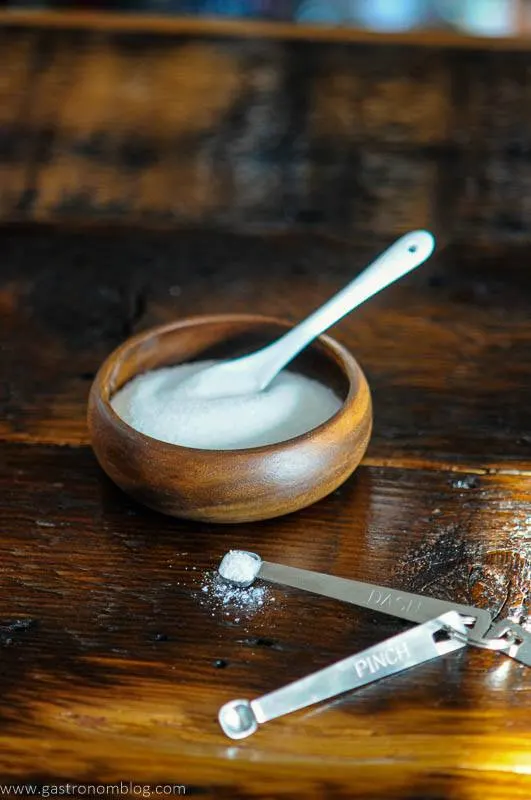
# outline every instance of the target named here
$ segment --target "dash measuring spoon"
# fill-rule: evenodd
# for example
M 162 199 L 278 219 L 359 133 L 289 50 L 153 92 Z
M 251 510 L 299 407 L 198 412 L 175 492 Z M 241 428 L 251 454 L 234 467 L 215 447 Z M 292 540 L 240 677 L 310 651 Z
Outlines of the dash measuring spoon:
M 283 368 L 317 337 L 362 303 L 424 262 L 433 252 L 435 241 L 431 233 L 421 230 L 405 234 L 399 239 L 341 291 L 275 342 L 252 354 L 211 366 L 183 381 L 181 385 L 191 394 L 196 396 L 223 397 L 256 393 L 263 391 Z
M 423 623 L 445 612 L 452 610 L 459 612 L 465 624 L 469 625 L 468 634 L 472 634 L 479 639 L 484 636 L 491 626 L 493 619 L 487 610 L 403 591 L 398 591 L 385 586 L 376 585 L 265 561 L 258 554 L 247 551 L 239 551 L 252 561 L 253 573 L 249 580 L 234 580 L 224 567 L 230 554 L 226 554 L 222 560 L 218 570 L 221 577 L 233 584 L 244 588 L 251 585 L 256 578 L 277 584 L 300 589 L 355 605 L 364 608 L 374 610 L 405 620 L 418 623 Z
M 233 739 L 242 739 L 257 731 L 258 725 L 325 700 L 342 693 L 356 689 L 383 678 L 391 676 L 466 646 L 466 629 L 458 613 L 451 611 L 391 638 L 254 700 L 237 699 L 224 704 L 219 711 L 218 719 L 224 734 Z M 436 638 L 440 632 L 447 634 L 448 629 L 460 632 L 462 639 L 448 637 Z

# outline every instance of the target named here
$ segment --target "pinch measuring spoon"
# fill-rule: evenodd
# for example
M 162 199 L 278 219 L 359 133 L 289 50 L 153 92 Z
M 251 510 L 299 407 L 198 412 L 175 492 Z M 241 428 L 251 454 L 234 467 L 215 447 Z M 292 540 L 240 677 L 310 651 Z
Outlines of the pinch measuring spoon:
M 382 678 L 391 676 L 428 661 L 465 647 L 466 629 L 457 611 L 449 611 L 436 618 L 391 638 L 254 700 L 236 699 L 222 705 L 218 715 L 219 724 L 226 735 L 232 739 L 241 739 L 249 736 L 257 730 L 258 725 L 354 689 L 359 688 Z M 436 635 L 443 630 L 446 634 L 448 629 L 459 632 L 463 638 L 448 638 L 436 640 Z
M 356 605 L 363 608 L 374 610 L 411 622 L 422 623 L 448 611 L 455 610 L 463 617 L 463 621 L 469 626 L 467 632 L 478 638 L 483 637 L 492 625 L 492 617 L 488 611 L 470 606 L 392 589 L 388 587 L 371 584 L 265 561 L 258 554 L 247 551 L 230 551 L 223 558 L 218 569 L 220 576 L 229 582 L 243 588 L 250 586 L 256 578 L 310 592 Z M 229 560 L 232 553 L 240 553 L 246 557 L 250 575 L 253 566 L 253 576 L 235 580 L 229 568 Z

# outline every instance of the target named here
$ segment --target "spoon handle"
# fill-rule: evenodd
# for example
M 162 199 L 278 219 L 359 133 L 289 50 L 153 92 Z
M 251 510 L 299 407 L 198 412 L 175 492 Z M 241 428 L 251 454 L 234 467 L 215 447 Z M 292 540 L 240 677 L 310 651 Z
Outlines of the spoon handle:
M 469 633 L 473 633 L 475 637 L 484 637 L 492 624 L 492 616 L 487 610 L 427 596 L 396 590 L 386 586 L 372 584 L 270 562 L 262 560 L 257 576 L 263 580 L 285 586 L 292 587 L 393 616 L 413 622 L 421 623 L 450 610 L 456 611 L 470 624 Z
M 299 324 L 271 345 L 260 352 L 263 386 L 267 385 L 278 372 L 314 339 L 368 299 L 421 264 L 431 255 L 435 243 L 434 238 L 428 231 L 418 230 L 407 234 L 401 237 L 369 266 L 343 289 Z

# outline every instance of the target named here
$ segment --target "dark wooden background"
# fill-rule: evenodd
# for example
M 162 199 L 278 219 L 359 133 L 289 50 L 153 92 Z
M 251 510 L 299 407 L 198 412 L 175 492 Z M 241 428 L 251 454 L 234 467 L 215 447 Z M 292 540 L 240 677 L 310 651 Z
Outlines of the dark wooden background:
M 493 50 L 466 40 L 462 47 L 423 39 L 403 44 L 354 43 L 276 39 L 266 23 L 252 35 L 221 35 L 224 25 L 188 24 L 189 33 L 172 32 L 171 23 L 161 23 L 150 33 L 143 32 L 141 18 L 89 18 L 80 30 L 53 28 L 60 17 L 41 15 L 48 29 L 23 16 L 23 25 L 10 24 L 5 13 L 0 38 L 3 68 L 0 83 L 0 215 L 1 219 L 50 220 L 87 219 L 134 220 L 149 224 L 214 224 L 228 227 L 319 230 L 347 237 L 389 236 L 414 226 L 435 227 L 446 236 L 477 241 L 529 241 L 531 115 L 529 50 Z M 107 29 L 121 26 L 137 28 L 128 32 Z
M 291 590 L 271 589 L 263 610 L 253 615 L 219 607 L 200 589 L 228 547 L 252 548 L 268 559 L 472 603 L 521 621 L 529 621 L 531 564 L 531 427 L 529 423 L 529 366 L 531 355 L 528 252 L 525 248 L 453 246 L 339 325 L 335 335 L 356 353 L 368 375 L 375 403 L 374 437 L 362 467 L 337 493 L 298 514 L 263 523 L 216 527 L 163 518 L 133 503 L 104 478 L 89 448 L 85 423 L 85 402 L 93 374 L 106 354 L 133 331 L 187 314 L 254 309 L 298 319 L 347 281 L 384 243 L 383 239 L 354 247 L 312 235 L 246 236 L 207 231 L 146 233 L 127 227 L 105 231 L 21 226 L 0 232 L 0 494 L 1 498 L 0 625 L 0 779 L 6 782 L 127 781 L 186 784 L 190 795 L 221 798 L 253 797 L 454 800 L 513 798 L 527 800 L 531 794 L 531 671 L 513 661 L 480 650 L 462 652 L 338 700 L 271 723 L 245 742 L 225 740 L 216 722 L 217 708 L 232 697 L 255 697 L 407 627 L 398 621 Z

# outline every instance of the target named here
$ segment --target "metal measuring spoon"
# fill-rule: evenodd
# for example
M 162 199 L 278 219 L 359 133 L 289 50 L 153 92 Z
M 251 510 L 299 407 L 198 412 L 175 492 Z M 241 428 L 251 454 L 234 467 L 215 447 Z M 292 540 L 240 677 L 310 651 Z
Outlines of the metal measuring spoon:
M 466 629 L 458 613 L 451 611 L 376 645 L 254 700 L 237 699 L 224 704 L 218 713 L 218 720 L 225 734 L 232 739 L 242 739 L 257 731 L 258 725 L 303 708 L 403 671 L 466 646 Z M 448 637 L 440 639 L 435 637 L 441 632 L 447 633 L 449 629 L 460 633 L 463 639 Z
M 249 586 L 258 578 L 266 581 L 307 591 L 368 609 L 379 611 L 400 619 L 417 623 L 422 623 L 450 610 L 455 610 L 461 615 L 464 623 L 468 625 L 468 633 L 480 638 L 484 636 L 492 624 L 492 616 L 487 610 L 457 603 L 393 589 L 383 586 L 366 583 L 265 561 L 258 554 L 247 551 L 230 551 L 223 558 L 218 569 L 220 576 L 234 585 L 244 588 Z M 239 574 L 232 569 L 233 557 L 239 553 L 245 567 Z
M 420 230 L 404 235 L 399 239 L 341 291 L 275 342 L 252 354 L 215 365 L 195 374 L 181 384 L 190 394 L 198 396 L 221 397 L 250 394 L 262 391 L 287 364 L 316 338 L 350 312 L 367 300 L 424 262 L 432 253 L 435 243 L 434 237 L 427 231 Z
M 467 643 L 478 648 L 497 651 L 504 655 L 508 656 L 525 665 L 531 667 L 531 633 L 527 631 L 519 624 L 509 619 L 502 619 L 493 625 L 485 637 L 476 638 L 467 636 Z M 461 636 L 458 632 L 457 636 Z

